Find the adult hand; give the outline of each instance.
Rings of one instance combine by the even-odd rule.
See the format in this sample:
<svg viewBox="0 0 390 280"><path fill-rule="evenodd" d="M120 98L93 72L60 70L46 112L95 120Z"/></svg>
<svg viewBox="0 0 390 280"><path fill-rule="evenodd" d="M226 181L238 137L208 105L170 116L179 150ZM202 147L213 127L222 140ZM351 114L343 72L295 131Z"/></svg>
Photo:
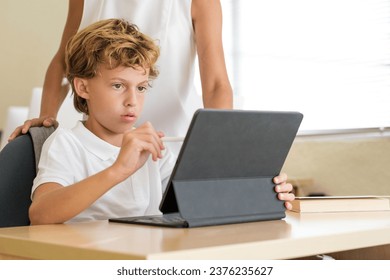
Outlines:
<svg viewBox="0 0 390 280"><path fill-rule="evenodd" d="M38 127L42 126L49 127L54 126L56 129L58 126L58 122L52 117L48 117L44 116L46 117L41 117L32 119L30 120L26 120L23 125L17 127L10 136L9 135L8 142L9 142L13 140L18 136L22 134L26 134L28 131L30 127Z"/></svg>
<svg viewBox="0 0 390 280"><path fill-rule="evenodd" d="M295 199L295 195L293 193L289 193L294 189L290 183L287 183L287 175L284 173L282 173L275 177L274 177L273 181L276 185L275 190L278 194L278 199L281 200L285 201L285 205L286 209L291 210L292 208L290 201L292 201Z"/></svg>

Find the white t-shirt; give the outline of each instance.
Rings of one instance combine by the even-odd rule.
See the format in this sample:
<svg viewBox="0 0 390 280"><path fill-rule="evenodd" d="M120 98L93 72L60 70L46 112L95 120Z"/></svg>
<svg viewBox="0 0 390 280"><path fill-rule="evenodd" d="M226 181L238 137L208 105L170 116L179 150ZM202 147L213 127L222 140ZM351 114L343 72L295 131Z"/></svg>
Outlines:
<svg viewBox="0 0 390 280"><path fill-rule="evenodd" d="M197 52L191 12L192 0L84 0L84 6L82 20L80 24L81 29L99 20L111 18L122 18L137 25L142 32L153 38L160 47L160 55L157 64L160 73L156 80L152 82L152 88L147 92L143 112L138 124L150 121L156 129L164 132L166 136L185 136L191 119L196 109L203 107L201 97L196 91L194 83L195 71L195 61ZM169 142L172 151L177 155L180 148Z"/></svg>
<svg viewBox="0 0 390 280"><path fill-rule="evenodd" d="M38 167L38 173L32 188L32 194L42 183L55 182L65 187L80 181L105 169L113 164L121 149L104 141L85 128L81 121L72 129L58 128L44 143ZM162 193L165 188L174 165L175 158L169 150L165 150L164 157L156 162L150 159L133 175L111 189L87 209L67 222L74 222L105 219L117 217L161 214L158 207L162 198Z"/></svg>

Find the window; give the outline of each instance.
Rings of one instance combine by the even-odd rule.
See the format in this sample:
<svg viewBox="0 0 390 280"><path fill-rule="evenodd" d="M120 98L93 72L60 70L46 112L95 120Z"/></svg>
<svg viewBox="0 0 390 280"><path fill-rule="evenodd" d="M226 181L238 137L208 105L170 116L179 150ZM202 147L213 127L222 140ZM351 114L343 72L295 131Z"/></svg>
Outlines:
<svg viewBox="0 0 390 280"><path fill-rule="evenodd" d="M297 110L305 115L301 130L325 130L359 128L386 127L390 126L390 0L221 0L224 16L224 45L229 74L236 97L243 109L270 110Z"/></svg>

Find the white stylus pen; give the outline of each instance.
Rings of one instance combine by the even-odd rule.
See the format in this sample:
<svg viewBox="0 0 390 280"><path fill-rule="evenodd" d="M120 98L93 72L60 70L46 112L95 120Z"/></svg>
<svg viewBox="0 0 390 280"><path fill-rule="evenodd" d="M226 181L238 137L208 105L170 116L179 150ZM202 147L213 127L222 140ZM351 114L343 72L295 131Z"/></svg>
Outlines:
<svg viewBox="0 0 390 280"><path fill-rule="evenodd" d="M184 137L163 137L160 139L164 142L182 142L184 141Z"/></svg>

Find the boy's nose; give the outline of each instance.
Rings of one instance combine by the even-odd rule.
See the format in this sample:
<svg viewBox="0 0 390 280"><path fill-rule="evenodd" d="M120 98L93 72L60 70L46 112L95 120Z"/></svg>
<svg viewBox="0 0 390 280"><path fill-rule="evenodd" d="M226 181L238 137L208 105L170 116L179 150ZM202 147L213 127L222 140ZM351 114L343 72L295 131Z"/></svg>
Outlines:
<svg viewBox="0 0 390 280"><path fill-rule="evenodd" d="M127 107L132 107L136 106L137 102L137 96L135 92L133 92L129 91L126 95L126 100L125 98L124 105Z"/></svg>

